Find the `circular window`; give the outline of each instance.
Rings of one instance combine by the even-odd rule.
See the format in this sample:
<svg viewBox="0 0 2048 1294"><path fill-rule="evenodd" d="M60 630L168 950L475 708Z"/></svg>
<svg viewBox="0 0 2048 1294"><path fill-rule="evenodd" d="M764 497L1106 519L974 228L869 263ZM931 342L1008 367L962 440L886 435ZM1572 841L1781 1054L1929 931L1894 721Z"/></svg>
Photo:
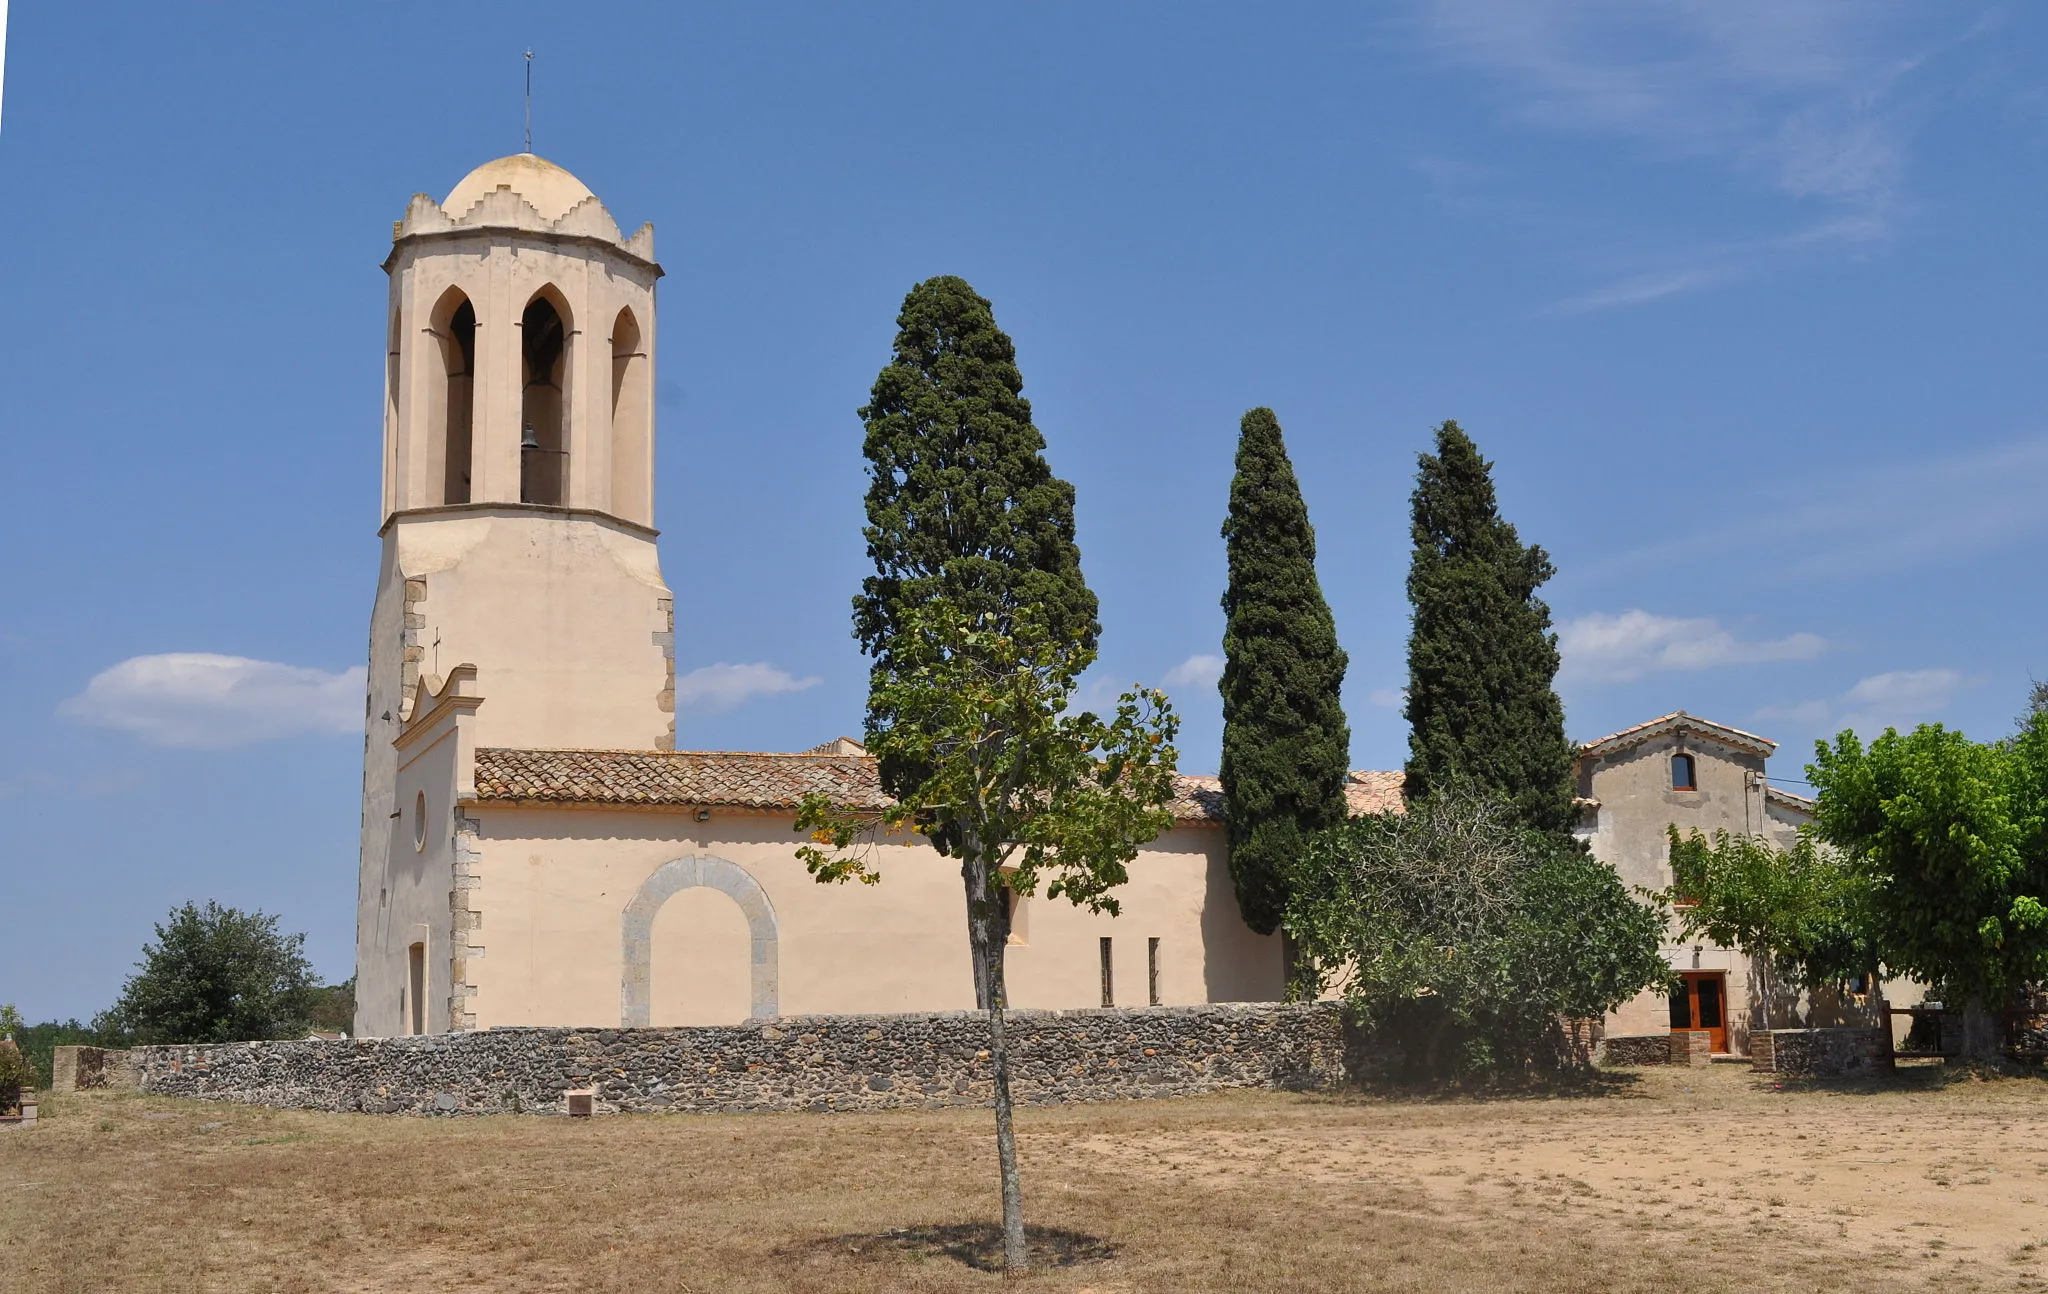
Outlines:
<svg viewBox="0 0 2048 1294"><path fill-rule="evenodd" d="M426 812L426 802L423 790L416 796L414 834L416 851L423 851L427 835Z"/></svg>

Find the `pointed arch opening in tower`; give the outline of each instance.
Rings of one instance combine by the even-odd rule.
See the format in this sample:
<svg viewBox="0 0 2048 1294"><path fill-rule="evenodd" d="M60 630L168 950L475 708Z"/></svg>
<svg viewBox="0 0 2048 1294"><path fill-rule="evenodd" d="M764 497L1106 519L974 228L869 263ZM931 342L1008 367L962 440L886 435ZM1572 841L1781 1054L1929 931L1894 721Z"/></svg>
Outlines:
<svg viewBox="0 0 2048 1294"><path fill-rule="evenodd" d="M450 288L436 305L430 325L439 362L429 381L429 444L427 479L436 495L418 499L419 503L465 504L471 500L473 405L477 318L473 305L459 289Z"/></svg>
<svg viewBox="0 0 2048 1294"><path fill-rule="evenodd" d="M652 524L651 490L651 433L650 364L641 329L630 307L620 310L612 330L611 457L611 511L617 516L643 524Z"/></svg>
<svg viewBox="0 0 2048 1294"><path fill-rule="evenodd" d="M568 465L566 395L569 333L565 312L549 295L536 295L527 305L521 319L523 366L520 457L522 502L558 506L565 502Z"/></svg>

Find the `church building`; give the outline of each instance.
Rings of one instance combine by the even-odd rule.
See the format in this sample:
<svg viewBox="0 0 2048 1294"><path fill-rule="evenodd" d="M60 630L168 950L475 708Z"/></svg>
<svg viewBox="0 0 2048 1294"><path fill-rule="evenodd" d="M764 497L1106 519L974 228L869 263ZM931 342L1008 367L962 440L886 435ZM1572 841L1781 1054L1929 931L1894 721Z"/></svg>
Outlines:
<svg viewBox="0 0 2048 1294"><path fill-rule="evenodd" d="M794 814L805 793L824 790L852 804L880 803L873 762L849 739L797 754L675 750L673 598L662 576L653 524L655 261L651 225L625 237L602 202L569 172L528 153L481 165L439 202L418 194L395 226L391 254L380 573L371 626L358 918L356 1033L372 1037L518 1025L726 1023L757 1015L967 1009L974 1005L958 866L920 841L882 847L880 885L822 886L798 861ZM1283 991L1281 942L1244 926L1225 862L1219 791L1212 779L1183 778L1176 826L1134 859L1117 918L1050 901L1022 899L1006 961L1013 1006L1064 1007L1277 999ZM1360 775L1353 793L1362 809L1388 797L1385 775Z"/></svg>
<svg viewBox="0 0 2048 1294"><path fill-rule="evenodd" d="M918 840L879 847L880 885L818 885L796 856L795 810L812 791L868 808L882 804L873 760L847 737L796 754L676 750L674 600L662 576L653 521L656 281L652 226L625 237L604 204L570 173L529 153L477 167L440 202L417 194L395 226L390 256L380 573L371 624L358 907L356 1034L384 1036L518 1026L710 1024L782 1015L969 1009L973 993L958 866ZM1243 924L1229 873L1218 783L1183 775L1170 829L1134 859L1116 918L1036 897L1018 900L1006 962L1012 1006L1062 1008L1279 999L1284 990L1282 941ZM1786 842L1812 806L1767 784L1768 740L1677 712L1581 748L1582 836L1631 885L1666 886L1665 825L1750 831ZM1738 952L1677 942L1665 950L1685 989L1628 1003L1606 1021L1609 1035L1703 1028L1720 1051L1742 1049L1754 985ZM1401 809L1401 773L1353 772L1347 790L1354 814Z"/></svg>

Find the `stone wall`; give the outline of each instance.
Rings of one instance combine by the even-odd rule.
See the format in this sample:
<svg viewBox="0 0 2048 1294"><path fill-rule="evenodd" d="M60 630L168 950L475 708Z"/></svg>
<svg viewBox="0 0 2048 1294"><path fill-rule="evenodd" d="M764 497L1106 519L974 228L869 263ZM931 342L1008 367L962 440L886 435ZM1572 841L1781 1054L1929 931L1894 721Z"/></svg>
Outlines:
<svg viewBox="0 0 2048 1294"><path fill-rule="evenodd" d="M1753 1035L1751 1050L1753 1071L1802 1076L1836 1076L1882 1072L1886 1030L1874 1028L1829 1028L1825 1029L1777 1029L1769 1031L1767 1045L1757 1045L1763 1041L1761 1034Z"/></svg>
<svg viewBox="0 0 2048 1294"><path fill-rule="evenodd" d="M1648 1035L1620 1035L1607 1037L1600 1044L1597 1055L1598 1063L1613 1066L1665 1065L1670 1063L1672 1058L1671 1036L1668 1032Z"/></svg>
<svg viewBox="0 0 2048 1294"><path fill-rule="evenodd" d="M848 1110L988 1104L992 1099L985 1013L957 1012L879 1016L784 1017L725 1028L512 1028L391 1039L275 1042L139 1048L130 1054L145 1092L293 1108L414 1114L561 1113L566 1090L590 1090L598 1113L650 1111ZM1014 1097L1023 1104L1173 1097L1239 1087L1307 1088L1339 1082L1347 1073L1341 1012L1335 1005L1253 1004L1015 1013L1010 1016Z"/></svg>

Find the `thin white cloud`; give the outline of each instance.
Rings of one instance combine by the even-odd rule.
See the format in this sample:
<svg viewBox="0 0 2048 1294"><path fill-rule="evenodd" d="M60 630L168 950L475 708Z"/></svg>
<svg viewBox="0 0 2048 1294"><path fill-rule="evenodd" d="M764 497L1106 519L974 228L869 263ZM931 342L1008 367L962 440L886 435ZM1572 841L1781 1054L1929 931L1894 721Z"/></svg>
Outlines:
<svg viewBox="0 0 2048 1294"><path fill-rule="evenodd" d="M1588 563L1578 574L1593 579L1667 567L1704 551L1741 550L1772 554L1762 572L1798 581L1899 573L2011 547L2048 534L2048 439L2040 437L1883 466L1804 472L1751 494L1746 504L1721 505L1726 524Z"/></svg>
<svg viewBox="0 0 2048 1294"><path fill-rule="evenodd" d="M1764 641L1743 641L1712 617L1672 617L1635 609L1616 614L1595 612L1565 623L1558 629L1564 674L1600 682L1626 682L1651 672L1697 670L1733 665L1811 659L1823 653L1828 645L1819 635L1803 632Z"/></svg>
<svg viewBox="0 0 2048 1294"><path fill-rule="evenodd" d="M1380 688L1371 690L1368 695L1368 700L1371 705L1381 708L1400 708L1405 702L1405 693L1403 689Z"/></svg>
<svg viewBox="0 0 2048 1294"><path fill-rule="evenodd" d="M1820 197L1867 207L1892 201L1904 162L1905 130L1886 98L1898 80L1924 60L1908 51L1904 7L1879 0L1691 0L1646 6L1633 0L1424 0L1419 9L1424 37L1443 57L1493 75L1506 111L1519 120L1547 129L1596 133L1633 141L1661 157L1711 157L1797 197Z"/></svg>
<svg viewBox="0 0 2048 1294"><path fill-rule="evenodd" d="M1813 700L1787 707L1767 708L1756 713L1756 720L1788 720L1816 731L1835 732L1847 727L1867 740L1889 727L1904 728L1936 718L1946 710L1967 681L1961 673L1948 667L1892 671L1864 678L1838 697Z"/></svg>
<svg viewBox="0 0 2048 1294"><path fill-rule="evenodd" d="M692 670L675 680L676 707L707 714L728 711L755 697L778 695L804 691L824 681L818 676L797 677L778 667L765 662L734 664L719 662Z"/></svg>
<svg viewBox="0 0 2048 1294"><path fill-rule="evenodd" d="M1195 654L1168 670L1163 681L1168 686L1214 686L1221 677L1226 663L1222 656L1213 654Z"/></svg>
<svg viewBox="0 0 2048 1294"><path fill-rule="evenodd" d="M1904 83L1936 54L1979 35L1997 22L1995 10L1920 9L1890 0L1681 0L1653 5L1634 0L1415 0L1416 27L1424 44L1444 62L1480 73L1506 117L1532 128L1614 139L1654 161L1700 161L1784 202L1797 231L1737 245L1664 253L1657 263L1608 267L1613 282L1555 306L1553 313L1578 313L1638 305L1739 278L1796 249L1828 245L1866 246L1889 238L1903 209L1914 117Z"/></svg>
<svg viewBox="0 0 2048 1294"><path fill-rule="evenodd" d="M1716 284L1728 276L1724 273L1702 267L1671 272L1659 272L1629 277L1565 300L1550 308L1547 313L1559 315L1575 315L1642 304Z"/></svg>
<svg viewBox="0 0 2048 1294"><path fill-rule="evenodd" d="M335 672L213 653L167 653L130 657L93 677L82 692L61 703L58 713L81 722L132 733L151 743L165 747L218 749L298 735L356 733L362 731L366 670L362 667Z"/></svg>

